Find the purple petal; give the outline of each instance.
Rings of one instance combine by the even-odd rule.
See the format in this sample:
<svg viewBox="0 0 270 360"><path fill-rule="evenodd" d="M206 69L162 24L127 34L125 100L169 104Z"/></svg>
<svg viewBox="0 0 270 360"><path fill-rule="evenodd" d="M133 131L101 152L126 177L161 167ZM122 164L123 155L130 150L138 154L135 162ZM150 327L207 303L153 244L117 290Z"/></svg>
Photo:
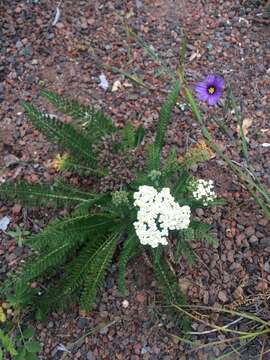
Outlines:
<svg viewBox="0 0 270 360"><path fill-rule="evenodd" d="M217 104L220 98L220 96L216 94L209 96L208 100L208 104L212 106Z"/></svg>
<svg viewBox="0 0 270 360"><path fill-rule="evenodd" d="M205 82L199 82L198 84L197 82L196 89L198 91L203 91L207 90L207 83Z"/></svg>
<svg viewBox="0 0 270 360"><path fill-rule="evenodd" d="M220 76L216 76L215 78L215 82L218 88L219 87L222 89L224 85L225 80L224 79L224 78Z"/></svg>
<svg viewBox="0 0 270 360"><path fill-rule="evenodd" d="M207 101L208 99L208 95L203 93L197 95L197 99L203 101Z"/></svg>
<svg viewBox="0 0 270 360"><path fill-rule="evenodd" d="M208 93L207 88L207 84L205 82L202 82L198 83L196 87L197 97L199 100L203 100L203 101L207 100Z"/></svg>
<svg viewBox="0 0 270 360"><path fill-rule="evenodd" d="M208 86L214 84L215 84L215 82L216 76L214 75L208 75L206 78L207 84Z"/></svg>

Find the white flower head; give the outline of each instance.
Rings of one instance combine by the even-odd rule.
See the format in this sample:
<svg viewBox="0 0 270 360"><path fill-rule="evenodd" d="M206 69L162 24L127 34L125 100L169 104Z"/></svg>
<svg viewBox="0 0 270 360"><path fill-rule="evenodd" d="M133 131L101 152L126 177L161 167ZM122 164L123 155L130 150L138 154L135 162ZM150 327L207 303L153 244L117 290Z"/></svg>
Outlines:
<svg viewBox="0 0 270 360"><path fill-rule="evenodd" d="M198 200L202 200L203 201L203 205L207 206L210 202L214 200L217 196L214 189L214 184L213 180L209 180L199 179L195 181L193 193L192 193L194 198Z"/></svg>
<svg viewBox="0 0 270 360"><path fill-rule="evenodd" d="M145 186L140 186L138 191L134 193L134 206L139 207L137 215L137 221L134 223L135 231L142 245L149 245L155 248L160 244L165 245L169 244L167 238L169 234L169 230L179 230L188 228L190 221L191 210L189 206L180 206L174 199L170 192L170 188L163 188L159 193L154 187L143 185Z"/></svg>

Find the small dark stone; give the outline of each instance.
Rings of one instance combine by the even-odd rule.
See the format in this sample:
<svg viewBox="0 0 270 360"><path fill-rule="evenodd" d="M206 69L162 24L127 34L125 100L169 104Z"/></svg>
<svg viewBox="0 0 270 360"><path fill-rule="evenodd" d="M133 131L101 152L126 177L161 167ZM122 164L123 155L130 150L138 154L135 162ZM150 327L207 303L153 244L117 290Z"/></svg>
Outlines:
<svg viewBox="0 0 270 360"><path fill-rule="evenodd" d="M261 239L259 243L261 245L259 246L266 247L270 246L270 237L266 237L266 238Z"/></svg>
<svg viewBox="0 0 270 360"><path fill-rule="evenodd" d="M85 318L80 318L78 321L78 327L81 329L85 329L88 325L89 327L89 321Z"/></svg>
<svg viewBox="0 0 270 360"><path fill-rule="evenodd" d="M253 245L257 245L259 240L258 239L255 235L252 235L249 239L250 244Z"/></svg>
<svg viewBox="0 0 270 360"><path fill-rule="evenodd" d="M88 360L96 360L96 358L95 354L91 351L89 351L88 353L87 351L86 358Z"/></svg>
<svg viewBox="0 0 270 360"><path fill-rule="evenodd" d="M106 281L106 288L109 289L113 288L114 284L114 279L112 277L108 277Z"/></svg>
<svg viewBox="0 0 270 360"><path fill-rule="evenodd" d="M16 43L16 47L17 49L21 49L23 46L23 44L19 39Z"/></svg>
<svg viewBox="0 0 270 360"><path fill-rule="evenodd" d="M23 51L24 56L28 58L32 57L33 53L33 48L31 44L27 44L29 45L26 45Z"/></svg>
<svg viewBox="0 0 270 360"><path fill-rule="evenodd" d="M108 332L109 328L107 326L103 328L98 332L102 335L106 335Z"/></svg>
<svg viewBox="0 0 270 360"><path fill-rule="evenodd" d="M255 233L255 229L251 226L250 226L246 228L245 233L248 237L253 235Z"/></svg>
<svg viewBox="0 0 270 360"><path fill-rule="evenodd" d="M18 246L18 248L17 246L14 250L14 254L19 257L20 256L23 254L23 248Z"/></svg>

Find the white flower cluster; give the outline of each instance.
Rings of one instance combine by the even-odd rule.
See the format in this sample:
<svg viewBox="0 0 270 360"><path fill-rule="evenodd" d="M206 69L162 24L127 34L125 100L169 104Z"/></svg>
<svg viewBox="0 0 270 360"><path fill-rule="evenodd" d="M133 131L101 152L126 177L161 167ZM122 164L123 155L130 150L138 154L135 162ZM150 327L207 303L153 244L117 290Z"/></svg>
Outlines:
<svg viewBox="0 0 270 360"><path fill-rule="evenodd" d="M208 205L208 203L214 200L217 196L214 189L214 184L213 180L209 180L199 179L195 182L194 186L193 197L198 200L202 200L203 201L203 205Z"/></svg>
<svg viewBox="0 0 270 360"><path fill-rule="evenodd" d="M145 185L139 187L139 191L134 193L134 205L138 207L137 220L134 224L135 230L141 244L156 247L160 244L164 245L168 245L167 237L169 234L169 230L179 230L188 228L190 221L190 216L191 212L189 206L181 206L176 202L171 194L169 188L163 188L159 193L154 187Z"/></svg>

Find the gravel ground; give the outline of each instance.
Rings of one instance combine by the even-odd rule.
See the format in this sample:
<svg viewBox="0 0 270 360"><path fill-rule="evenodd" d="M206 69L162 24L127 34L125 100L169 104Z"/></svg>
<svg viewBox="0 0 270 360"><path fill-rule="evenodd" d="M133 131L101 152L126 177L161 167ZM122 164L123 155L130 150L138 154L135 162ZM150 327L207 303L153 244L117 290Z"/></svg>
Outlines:
<svg viewBox="0 0 270 360"><path fill-rule="evenodd" d="M248 132L250 147L250 160L257 174L268 188L270 187L270 165L269 148L261 145L270 142L269 109L270 58L269 23L266 4L262 1L185 1L181 0L91 1L62 1L60 18L56 26L52 26L58 1L49 0L31 1L0 1L0 122L0 151L0 180L52 181L56 171L49 165L57 153L57 148L47 142L27 121L20 106L20 100L33 101L51 114L55 111L38 95L41 86L78 99L84 103L100 106L112 115L119 127L128 120L145 125L151 138L164 94L171 84L144 52L127 34L123 25L123 19L140 33L147 42L152 44L173 68L177 67L179 47L183 30L188 34L188 48L186 60L187 78L192 85L209 72L222 74L231 85L242 106L244 118L252 120ZM126 299L119 295L116 285L116 270L114 266L106 281L105 289L93 314L82 314L75 306L70 312L53 314L45 324L36 324L39 339L44 345L40 359L125 359L137 360L214 359L226 349L218 348L193 352L169 334L177 333L170 319L161 312L152 281L151 270L141 260L129 266L129 295ZM230 304L242 295L255 297L268 291L270 283L269 255L270 251L270 224L238 181L216 157L196 170L204 178L214 178L218 193L227 200L229 205L209 211L198 209L198 216L213 224L219 243L215 248L199 243L194 245L198 263L191 268L183 259L176 269L182 288L191 303L213 306ZM176 110L168 132L167 145L176 144L181 155L200 136L200 130L187 111ZM0 218L8 215L11 219L10 230L17 224L31 231L39 231L52 217L52 211L29 211L17 204L0 204ZM28 251L0 232L0 280L23 259ZM222 134L212 122L208 125L220 144L235 161L243 163L231 141ZM108 70L112 66L139 76L151 89L133 86L121 75ZM213 109L213 115L225 121L232 135L236 135L236 122L233 115L225 117L221 108ZM257 342L245 349L241 355L230 358L258 359L261 344ZM110 85L106 92L99 85L100 73L105 73ZM71 349L69 354L56 350L60 343ZM112 91L113 83L119 79L121 86L117 91ZM195 331L203 331L206 327L193 323ZM212 338L201 338L202 343ZM79 181L75 176L70 181Z"/></svg>

